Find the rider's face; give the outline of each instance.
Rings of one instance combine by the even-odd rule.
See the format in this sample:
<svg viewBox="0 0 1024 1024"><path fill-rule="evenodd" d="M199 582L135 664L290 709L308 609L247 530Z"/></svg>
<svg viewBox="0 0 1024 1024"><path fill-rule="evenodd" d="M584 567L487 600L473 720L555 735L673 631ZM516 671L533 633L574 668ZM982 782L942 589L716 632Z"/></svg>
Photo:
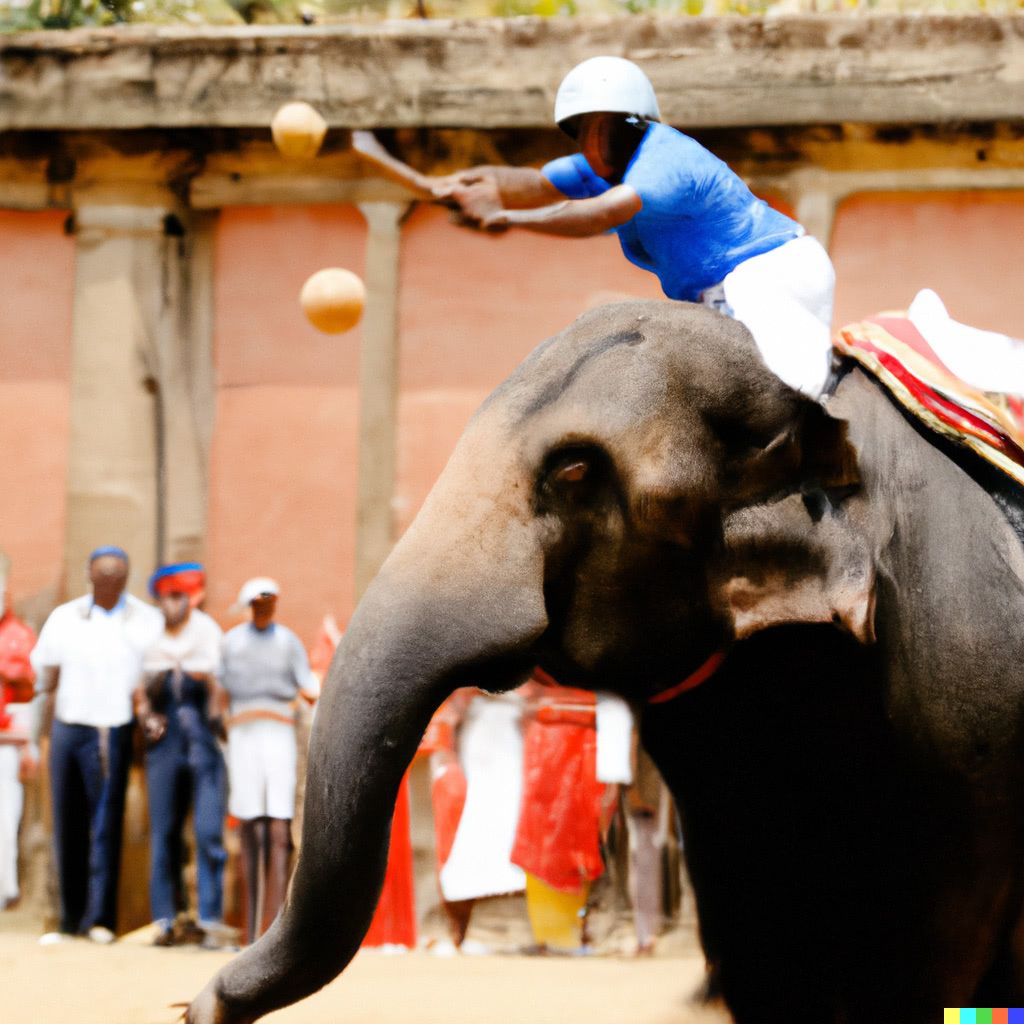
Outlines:
<svg viewBox="0 0 1024 1024"><path fill-rule="evenodd" d="M576 138L581 151L594 173L606 180L615 182L621 180L641 138L641 131L621 113L595 112L581 115L575 127Z"/></svg>

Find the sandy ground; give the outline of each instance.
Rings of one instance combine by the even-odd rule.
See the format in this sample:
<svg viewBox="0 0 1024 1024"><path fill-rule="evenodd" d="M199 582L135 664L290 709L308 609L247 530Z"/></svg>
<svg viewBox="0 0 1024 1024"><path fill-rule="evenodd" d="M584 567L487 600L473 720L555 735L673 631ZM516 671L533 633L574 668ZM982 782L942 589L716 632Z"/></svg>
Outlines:
<svg viewBox="0 0 1024 1024"><path fill-rule="evenodd" d="M365 952L360 954L341 978L307 1001L265 1018L275 1024L534 1024L727 1024L724 1016L689 1006L686 999L701 978L702 960L693 955L647 958L547 958L496 956L442 958L419 952L399 955ZM173 1024L180 1012L169 1005L188 1000L231 955L186 947L167 949L150 947L145 929L105 948L81 941L41 949L34 931L0 929L0 978L4 979L0 1016L5 1024Z"/></svg>

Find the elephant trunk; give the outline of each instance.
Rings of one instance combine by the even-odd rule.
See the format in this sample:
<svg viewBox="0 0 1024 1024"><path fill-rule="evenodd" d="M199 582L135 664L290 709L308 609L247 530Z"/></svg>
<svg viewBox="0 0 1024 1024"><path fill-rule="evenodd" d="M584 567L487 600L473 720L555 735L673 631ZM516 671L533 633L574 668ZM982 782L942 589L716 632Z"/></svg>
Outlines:
<svg viewBox="0 0 1024 1024"><path fill-rule="evenodd" d="M534 540L520 536L499 539L500 550L516 557L494 564L493 543L458 544L438 553L436 531L416 523L399 545L361 602L331 666L312 730L301 851L287 900L276 922L258 942L221 970L187 1011L187 1024L245 1024L308 995L332 980L355 955L372 919L385 872L391 820L399 784L433 712L457 686L469 683L494 687L513 686L531 666L530 649L546 624Z"/></svg>

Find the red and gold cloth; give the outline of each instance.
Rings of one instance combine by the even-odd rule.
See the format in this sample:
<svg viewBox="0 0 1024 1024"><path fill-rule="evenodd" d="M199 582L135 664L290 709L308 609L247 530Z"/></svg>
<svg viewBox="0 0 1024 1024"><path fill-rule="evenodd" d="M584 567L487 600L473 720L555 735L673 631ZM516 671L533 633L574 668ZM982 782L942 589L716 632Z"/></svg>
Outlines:
<svg viewBox="0 0 1024 1024"><path fill-rule="evenodd" d="M1018 396L979 391L952 374L911 321L903 313L884 313L843 327L836 336L833 343L839 352L856 360L883 384L900 404L929 428L968 447L1020 483L1024 485L1024 404Z"/></svg>
<svg viewBox="0 0 1024 1024"><path fill-rule="evenodd" d="M524 786L521 813L511 857L512 861L553 888L563 892L579 892L585 885L602 874L604 867L600 849L600 824L604 786L596 779L596 701L593 693L559 686L539 670L525 689L532 709L524 735Z"/></svg>

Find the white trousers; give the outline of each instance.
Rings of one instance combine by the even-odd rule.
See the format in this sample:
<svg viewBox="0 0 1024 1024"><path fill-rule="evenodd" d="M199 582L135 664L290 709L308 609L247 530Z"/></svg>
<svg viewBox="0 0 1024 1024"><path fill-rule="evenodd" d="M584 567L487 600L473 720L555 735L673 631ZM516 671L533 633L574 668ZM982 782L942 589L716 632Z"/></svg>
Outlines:
<svg viewBox="0 0 1024 1024"><path fill-rule="evenodd" d="M815 399L821 395L829 378L832 357L831 326L835 280L834 268L824 247L814 238L804 235L767 252L744 261L725 277L721 284L702 293L700 301L742 322L750 331L767 366L787 384Z"/></svg>
<svg viewBox="0 0 1024 1024"><path fill-rule="evenodd" d="M23 787L19 779L20 746L12 744L0 744L0 907L19 896L19 889L17 869L18 849L18 833L23 807Z"/></svg>
<svg viewBox="0 0 1024 1024"><path fill-rule="evenodd" d="M229 813L240 820L249 820L265 816L289 820L294 817L297 775L297 746L295 726L272 720L253 720L230 726L228 735Z"/></svg>

